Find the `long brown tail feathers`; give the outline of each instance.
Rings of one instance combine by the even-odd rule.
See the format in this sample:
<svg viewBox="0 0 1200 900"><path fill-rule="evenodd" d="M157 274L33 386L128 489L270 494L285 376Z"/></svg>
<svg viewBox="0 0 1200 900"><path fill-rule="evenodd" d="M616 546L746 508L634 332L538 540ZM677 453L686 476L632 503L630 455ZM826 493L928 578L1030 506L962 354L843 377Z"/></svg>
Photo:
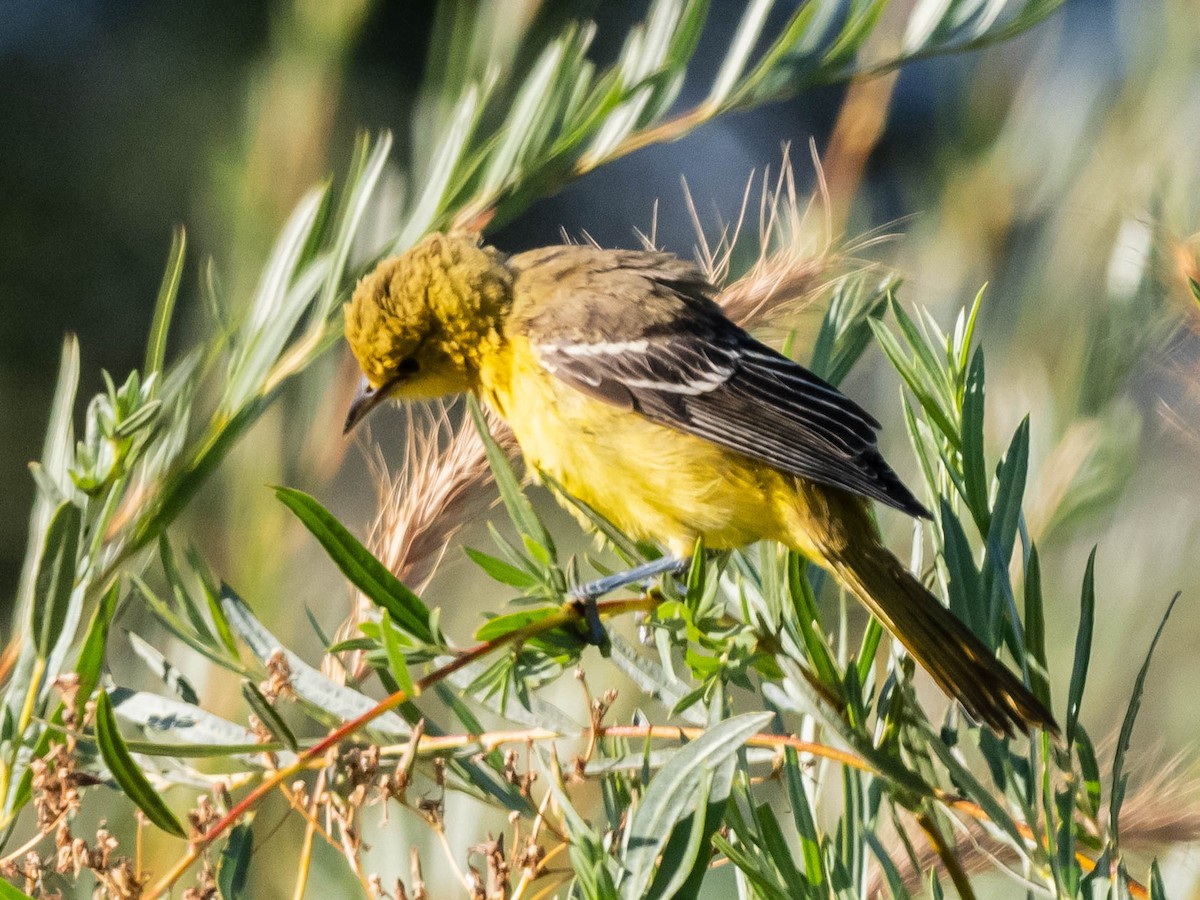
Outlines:
<svg viewBox="0 0 1200 900"><path fill-rule="evenodd" d="M871 542L828 552L825 560L845 586L854 593L927 671L947 695L957 700L971 717L1005 736L1028 732L1034 726L1056 734L1060 731L1050 711L952 612L940 603L882 544Z"/></svg>

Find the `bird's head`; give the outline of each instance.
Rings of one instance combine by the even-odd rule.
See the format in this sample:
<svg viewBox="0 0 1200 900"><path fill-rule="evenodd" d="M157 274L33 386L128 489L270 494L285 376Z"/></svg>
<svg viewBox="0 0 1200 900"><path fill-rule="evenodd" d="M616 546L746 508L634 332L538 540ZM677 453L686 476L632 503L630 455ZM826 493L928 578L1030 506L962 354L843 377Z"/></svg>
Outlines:
<svg viewBox="0 0 1200 900"><path fill-rule="evenodd" d="M476 386L481 357L501 341L503 316L511 301L511 275L499 251L483 246L475 234L432 234L401 255L385 260L359 282L350 301L344 307L346 337L365 377L352 404L344 428L348 432L387 397L408 400L427 399L470 390Z"/></svg>

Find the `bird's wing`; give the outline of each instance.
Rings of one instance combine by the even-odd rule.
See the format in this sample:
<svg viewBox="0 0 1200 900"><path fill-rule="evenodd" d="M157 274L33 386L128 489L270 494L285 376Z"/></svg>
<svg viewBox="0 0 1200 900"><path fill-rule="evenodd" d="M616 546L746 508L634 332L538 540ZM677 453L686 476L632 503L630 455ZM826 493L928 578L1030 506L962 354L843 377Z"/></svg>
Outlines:
<svg viewBox="0 0 1200 900"><path fill-rule="evenodd" d="M590 303L587 297L561 297L552 314L535 317L527 333L543 368L586 394L810 480L848 490L921 517L929 515L882 458L876 445L877 420L831 385L755 339L720 314L717 306L677 282L654 279L652 271L643 274L649 283L642 299L654 308L651 317L641 316L638 308L625 307L624 316L602 315L609 327L598 331L579 327L567 306ZM610 303L599 284L592 303ZM594 322L597 317L595 305L579 313Z"/></svg>

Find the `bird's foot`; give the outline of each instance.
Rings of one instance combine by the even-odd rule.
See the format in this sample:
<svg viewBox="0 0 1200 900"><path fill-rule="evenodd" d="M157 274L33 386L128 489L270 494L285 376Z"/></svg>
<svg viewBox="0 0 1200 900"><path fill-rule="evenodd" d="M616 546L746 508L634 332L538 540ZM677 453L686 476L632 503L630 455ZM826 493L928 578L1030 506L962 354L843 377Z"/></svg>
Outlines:
<svg viewBox="0 0 1200 900"><path fill-rule="evenodd" d="M666 556L623 571L612 574L574 587L570 592L571 600L586 624L586 639L588 643L598 647L606 655L611 644L600 618L597 606L597 599L611 592L640 582L644 582L664 573L677 573L686 570L690 564L689 560L673 556Z"/></svg>

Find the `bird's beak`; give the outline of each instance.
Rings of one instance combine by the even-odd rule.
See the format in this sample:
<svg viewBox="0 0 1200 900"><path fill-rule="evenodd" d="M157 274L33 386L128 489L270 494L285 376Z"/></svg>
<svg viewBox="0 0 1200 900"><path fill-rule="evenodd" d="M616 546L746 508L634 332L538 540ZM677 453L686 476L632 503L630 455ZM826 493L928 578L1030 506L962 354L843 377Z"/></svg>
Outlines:
<svg viewBox="0 0 1200 900"><path fill-rule="evenodd" d="M389 385L385 385L380 388L373 388L365 376L361 380L348 410L343 429L343 435L347 435L377 406L387 397Z"/></svg>

